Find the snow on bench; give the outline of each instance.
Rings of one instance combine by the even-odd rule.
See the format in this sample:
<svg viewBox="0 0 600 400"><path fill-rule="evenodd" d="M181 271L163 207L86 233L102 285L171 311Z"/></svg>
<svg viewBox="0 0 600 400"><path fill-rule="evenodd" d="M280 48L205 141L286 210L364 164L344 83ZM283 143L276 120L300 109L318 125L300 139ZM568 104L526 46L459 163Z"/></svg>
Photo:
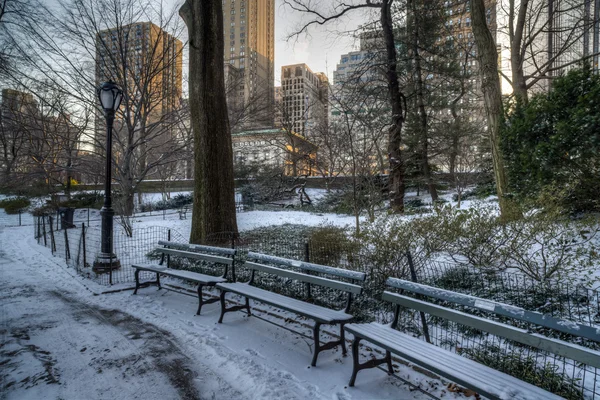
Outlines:
<svg viewBox="0 0 600 400"><path fill-rule="evenodd" d="M229 267L233 272L234 259L236 251L232 249L181 243L166 241L159 241L159 246L165 246L156 248L156 252L162 255L161 260L159 264L134 264L136 287L133 294L137 294L140 285L139 272L144 271L156 273L156 281L146 282L149 284L156 284L161 290L160 275L170 276L198 284L198 309L196 314L200 316L201 310L203 305L213 303L219 301L219 298L205 299L203 297L202 290L204 286L214 286L219 283L227 282L227 278ZM181 257L196 260L207 261L211 266L224 265L224 271L221 276L216 276L184 270L170 268L170 256ZM167 265L163 265L166 255Z"/></svg>
<svg viewBox="0 0 600 400"><path fill-rule="evenodd" d="M221 290L221 315L218 322L222 323L225 313L244 309L251 315L249 299L259 301L303 316L316 321L313 328L314 350L311 365L315 367L319 352L341 345L343 354L347 353L344 334L344 325L354 317L349 313L353 295L358 295L362 293L362 288L359 284L345 282L281 268L279 266L295 267L334 276L350 279L361 282L365 280L365 274L363 273L296 261L253 252L249 252L244 267L251 271L251 279L245 283L220 283L215 286ZM256 273L264 273L302 282L308 285L314 284L347 293L347 302L344 310L335 310L292 298L253 286ZM340 340L328 342L323 344L320 343L320 324L340 324ZM225 300L225 295L228 291L245 297L245 305L233 306L226 309ZM276 265L272 266L261 263L258 261Z"/></svg>
<svg viewBox="0 0 600 400"><path fill-rule="evenodd" d="M352 346L354 368L349 385L354 386L357 374L361 369L372 368L387 362L389 372L393 373L391 365L391 352L415 364L419 365L487 397L497 399L558 399L562 398L507 374L491 369L471 360L396 330L401 306L453 321L507 339L598 368L600 364L600 352L574 344L536 334L502 323L385 290L381 299L396 304L393 323L388 327L377 323L363 324L348 324L344 328L355 336ZM394 278L389 278L386 284L390 287L455 303L483 309L516 319L532 322L531 312L508 305ZM365 340L386 349L386 357L370 361L360 364L358 351L360 340ZM576 335L590 333L585 329L573 329L570 333ZM549 320L541 326L550 326L558 322ZM596 334L595 341L599 340Z"/></svg>

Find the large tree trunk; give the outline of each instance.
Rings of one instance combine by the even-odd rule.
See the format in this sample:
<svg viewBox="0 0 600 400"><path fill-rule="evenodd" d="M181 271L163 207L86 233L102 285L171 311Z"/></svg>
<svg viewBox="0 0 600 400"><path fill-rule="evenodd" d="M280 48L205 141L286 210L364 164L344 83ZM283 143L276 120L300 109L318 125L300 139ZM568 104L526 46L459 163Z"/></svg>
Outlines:
<svg viewBox="0 0 600 400"><path fill-rule="evenodd" d="M419 115L420 131L420 135L419 139L421 143L421 166L424 178L427 184L430 195L433 203L438 200L438 195L434 181L431 172L431 168L429 163L428 146L428 123L425 105L424 86L422 72L423 74L419 48L419 44L421 41L419 37L419 25L416 16L419 11L414 0L409 0L410 8L412 11L412 16L409 15L409 21L413 22L409 26L411 33L411 40L412 54L414 66L414 75L416 79L416 89L417 103Z"/></svg>
<svg viewBox="0 0 600 400"><path fill-rule="evenodd" d="M404 213L404 197L405 187L404 176L405 168L401 151L402 133L402 129L405 118L404 103L404 97L400 90L397 71L397 59L392 18L392 5L394 0L383 0L381 7L381 22L386 51L387 62L386 65L386 75L392 111L392 118L391 125L389 129L388 156L390 168L389 175L389 186L390 206L393 212Z"/></svg>
<svg viewBox="0 0 600 400"><path fill-rule="evenodd" d="M238 232L236 218L234 191L233 162L232 148L225 93L224 72L223 12L221 0L186 0L180 10L180 14L187 26L189 37L189 82L191 125L194 136L195 177L193 215L190 243L199 243L205 240L209 235L222 232L229 232L236 236Z"/></svg>
<svg viewBox="0 0 600 400"><path fill-rule="evenodd" d="M521 214L517 203L510 195L503 157L500 148L500 140L499 133L503 109L501 90L498 67L498 56L495 41L486 23L486 18L484 0L471 0L472 27L476 45L479 62L481 82L481 86L484 98L493 163L493 167L502 221L508 221L519 218Z"/></svg>

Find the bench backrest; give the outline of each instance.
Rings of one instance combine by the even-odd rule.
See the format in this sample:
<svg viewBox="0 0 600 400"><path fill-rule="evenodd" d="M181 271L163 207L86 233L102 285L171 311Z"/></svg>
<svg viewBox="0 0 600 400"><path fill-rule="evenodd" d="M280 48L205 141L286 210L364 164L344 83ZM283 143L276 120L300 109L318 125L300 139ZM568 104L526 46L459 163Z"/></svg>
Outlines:
<svg viewBox="0 0 600 400"><path fill-rule="evenodd" d="M233 266L235 261L236 249L222 248L218 247L165 241L159 241L158 244L165 247L159 247L155 250L165 256L167 256L167 267L170 263L170 256L182 257L190 259L206 261L207 262L217 264L221 264L225 266L223 277L226 277L228 272L228 268L231 267L233 273ZM161 264L163 261L161 258Z"/></svg>
<svg viewBox="0 0 600 400"><path fill-rule="evenodd" d="M365 280L366 274L361 272L353 271L315 264L277 257L259 253L248 252L248 261L244 262L244 267L251 271L251 277L248 283L253 284L256 272L261 272L295 280L305 283L309 291L312 284L341 291L348 293L348 300L346 306L346 311L349 310L352 299L352 295L358 295L362 293L362 286L353 282L361 282ZM351 282L348 282L312 275L306 272L320 273L351 280ZM302 272L281 268L279 267L293 267L301 270Z"/></svg>
<svg viewBox="0 0 600 400"><path fill-rule="evenodd" d="M385 291L382 297L383 300L449 320L530 346L592 366L596 368L600 367L600 352L575 344L533 333L523 329L456 310L444 307L400 294ZM387 282L388 286L410 292L489 311L502 315L548 327L556 325L561 327L571 325L571 329L568 333L589 338L596 341L600 339L599 334L592 335L590 329L595 331L597 329L580 324L576 325L583 328L580 333L575 330L575 323L564 321L564 326L560 325L557 319L552 322L537 323L537 318L527 314L532 312L508 305L457 293L420 284L389 277ZM397 307L393 321L397 321L399 311Z"/></svg>

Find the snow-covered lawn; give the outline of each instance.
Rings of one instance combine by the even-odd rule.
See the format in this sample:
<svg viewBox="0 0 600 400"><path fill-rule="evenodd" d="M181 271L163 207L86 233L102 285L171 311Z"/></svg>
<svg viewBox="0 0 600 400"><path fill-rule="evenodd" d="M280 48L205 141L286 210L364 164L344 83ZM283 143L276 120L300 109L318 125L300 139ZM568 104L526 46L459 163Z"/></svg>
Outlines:
<svg viewBox="0 0 600 400"><path fill-rule="evenodd" d="M351 357L342 357L339 349L322 352L317 368L310 368L310 340L254 317L247 318L243 313L227 314L224 324L217 324L219 303L205 305L202 316L195 316L196 303L194 298L152 287L143 289L134 297L131 291L94 295L106 289L80 277L59 258L51 256L50 250L36 244L30 227L12 228L0 227L0 264L2 343L0 347L0 383L4 399L60 398L65 399L174 399L181 398L238 399L423 399L428 397L410 386L376 369L361 371L355 388L347 388L352 366ZM400 376L442 398L459 398L447 390L439 380L425 376L402 364L396 363ZM278 322L277 311L259 305L254 309L257 316ZM285 323L288 327L308 333L308 328L297 323ZM363 357L367 358L373 350L362 348ZM251 213L240 214L240 222L243 227L245 217ZM278 220L275 212L270 221L263 224L271 224Z"/></svg>

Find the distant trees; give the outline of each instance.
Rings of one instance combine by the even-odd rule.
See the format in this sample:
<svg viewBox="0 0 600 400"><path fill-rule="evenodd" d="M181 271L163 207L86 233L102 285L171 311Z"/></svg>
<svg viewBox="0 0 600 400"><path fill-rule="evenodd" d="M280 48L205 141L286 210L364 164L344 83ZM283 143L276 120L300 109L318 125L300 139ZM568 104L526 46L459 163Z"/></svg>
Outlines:
<svg viewBox="0 0 600 400"><path fill-rule="evenodd" d="M555 80L550 91L532 96L527 105L518 101L509 116L502 132L502 148L506 156L509 176L520 199L537 199L543 196L551 196L559 205L572 212L600 210L600 190L597 179L600 175L600 113L597 108L600 103L600 76L587 64L580 68L572 70L564 76Z"/></svg>
<svg viewBox="0 0 600 400"><path fill-rule="evenodd" d="M132 215L134 203L134 195L140 182L162 166L178 162L187 146L189 137L178 130L187 112L176 85L181 81L181 44L167 37L164 31L177 35L182 29L175 10L167 10L161 5L138 0L59 0L57 6L51 8L34 0L28 0L29 7L36 10L11 31L10 40L13 47L8 65L4 70L5 82L40 99L44 96L40 88L46 93L53 93L72 107L67 119L56 102L39 102L51 113L59 115L80 133L77 143L69 152L74 157L86 153L86 163L71 162L68 170L90 176L103 173L102 169L84 167L99 164L91 161L105 156L104 120L96 96L97 79L114 81L124 92L123 101L115 122L113 149L114 178L123 201L120 213ZM137 24L148 19L155 23Z"/></svg>

